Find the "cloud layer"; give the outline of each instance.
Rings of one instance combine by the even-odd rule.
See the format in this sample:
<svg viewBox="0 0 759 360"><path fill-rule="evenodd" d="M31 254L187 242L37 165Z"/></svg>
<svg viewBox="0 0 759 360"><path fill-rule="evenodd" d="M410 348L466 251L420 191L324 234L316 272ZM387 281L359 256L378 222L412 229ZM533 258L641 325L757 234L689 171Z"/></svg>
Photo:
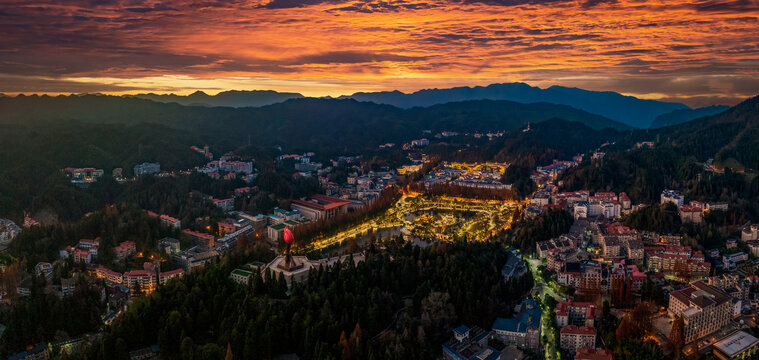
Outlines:
<svg viewBox="0 0 759 360"><path fill-rule="evenodd" d="M425 88L521 81L540 86L560 85L616 91L637 96L677 100L694 105L729 103L759 93L759 0L654 1L638 0L436 0L425 2L414 0L230 0L71 0L63 2L48 0L0 0L0 80L0 93L102 91L116 94L149 91L187 93L200 89L210 92L227 89L270 89L301 92L308 95L334 95L363 91L397 89L409 91Z"/></svg>

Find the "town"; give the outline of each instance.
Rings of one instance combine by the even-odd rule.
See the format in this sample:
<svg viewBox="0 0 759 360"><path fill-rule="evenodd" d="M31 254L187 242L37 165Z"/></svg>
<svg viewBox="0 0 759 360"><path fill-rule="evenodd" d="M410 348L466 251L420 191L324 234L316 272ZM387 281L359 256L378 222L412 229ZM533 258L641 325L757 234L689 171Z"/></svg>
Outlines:
<svg viewBox="0 0 759 360"><path fill-rule="evenodd" d="M33 203L0 221L0 352L11 359L86 358L174 359L179 358L326 358L561 359L744 359L759 355L759 222L756 217L754 179L748 187L744 175L711 158L704 163L685 156L670 173L652 171L661 157L671 156L666 144L640 133L629 140L618 134L589 130L562 150L537 146L555 126L577 127L573 124L525 124L513 130L421 130L398 142L386 142L357 151L336 147L254 146L228 147L201 143L182 147L181 162L149 154L120 164L69 162L53 170L61 200L83 211L67 213Z"/></svg>

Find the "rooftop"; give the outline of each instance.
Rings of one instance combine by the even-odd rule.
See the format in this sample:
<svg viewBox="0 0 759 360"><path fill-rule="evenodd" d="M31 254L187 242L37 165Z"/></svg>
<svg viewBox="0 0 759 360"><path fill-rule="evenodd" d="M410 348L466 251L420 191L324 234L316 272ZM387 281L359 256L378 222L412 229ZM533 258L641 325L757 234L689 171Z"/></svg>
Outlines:
<svg viewBox="0 0 759 360"><path fill-rule="evenodd" d="M340 207L351 203L351 201L341 199L325 195L318 194L313 196L308 200L297 200L299 199L292 200L292 203L300 205L318 210L327 210Z"/></svg>
<svg viewBox="0 0 759 360"><path fill-rule="evenodd" d="M730 358L731 358L750 348L759 344L759 339L743 331L738 331L717 342L713 345L716 349L725 354Z"/></svg>

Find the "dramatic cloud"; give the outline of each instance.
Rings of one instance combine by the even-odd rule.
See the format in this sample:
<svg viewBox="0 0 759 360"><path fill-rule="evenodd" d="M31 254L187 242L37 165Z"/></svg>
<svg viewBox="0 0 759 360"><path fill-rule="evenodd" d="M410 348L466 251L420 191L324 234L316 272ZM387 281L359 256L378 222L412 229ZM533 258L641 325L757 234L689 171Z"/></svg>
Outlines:
<svg viewBox="0 0 759 360"><path fill-rule="evenodd" d="M85 92L131 93L149 91L189 93L199 89L211 92L227 89L269 89L301 92L307 95L337 95L355 92L397 89L409 92L423 88L489 84L495 82L523 81L540 86L560 85L615 91L642 97L683 101L694 106L712 102L729 104L759 93L759 0L431 0L137 0L0 0L0 93L52 93Z"/></svg>

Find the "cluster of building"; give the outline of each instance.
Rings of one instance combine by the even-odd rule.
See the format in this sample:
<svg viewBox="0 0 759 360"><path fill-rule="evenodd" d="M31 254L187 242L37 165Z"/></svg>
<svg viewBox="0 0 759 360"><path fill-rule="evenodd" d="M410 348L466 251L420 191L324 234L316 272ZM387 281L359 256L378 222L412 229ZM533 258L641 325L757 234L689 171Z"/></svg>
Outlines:
<svg viewBox="0 0 759 360"><path fill-rule="evenodd" d="M125 286L130 289L133 295L138 291L148 294L155 290L159 284L162 285L172 279L183 277L184 270L180 268L168 271L160 272L157 269L161 266L156 266L156 264L151 262L145 262L142 269L128 271L124 273L117 272L104 267L100 266L95 269L96 276L109 282Z"/></svg>
<svg viewBox="0 0 759 360"><path fill-rule="evenodd" d="M21 232L21 228L12 221L7 219L0 219L0 251L5 249L16 236Z"/></svg>
<svg viewBox="0 0 759 360"><path fill-rule="evenodd" d="M83 262L87 264L91 263L94 258L97 257L101 239L99 237L95 239L81 239L75 247L71 246L66 247L60 250L59 253L60 258L66 259L71 257L75 263Z"/></svg>
<svg viewBox="0 0 759 360"><path fill-rule="evenodd" d="M683 223L701 223L704 215L710 211L717 210L727 211L728 207L727 203L705 203L697 201L692 201L686 205L684 196L676 190L666 189L662 191L660 198L660 204L672 203L677 206L679 215Z"/></svg>
<svg viewBox="0 0 759 360"><path fill-rule="evenodd" d="M181 222L179 219L163 214L158 214L154 212L147 210L146 212L149 216L154 217L159 219L162 224L178 229L181 229Z"/></svg>
<svg viewBox="0 0 759 360"><path fill-rule="evenodd" d="M537 302L533 299L526 299L516 306L514 314L511 318L496 318L492 326L492 331L488 331L476 326L470 328L462 325L455 329L453 338L443 344L443 354L448 359L520 359L524 358L523 354L517 349L541 352L541 336L543 316L543 311ZM597 331L594 327L596 312L595 305L591 303L567 301L558 303L555 310L556 323L559 327L560 340L559 347L563 350L575 355L575 359L614 359L611 351L596 348ZM490 338L497 339L508 346L500 351L487 345Z"/></svg>
<svg viewBox="0 0 759 360"><path fill-rule="evenodd" d="M202 149L198 147L193 145L193 146L189 147L194 151L202 155L208 159L211 160L213 159L213 154L210 150L209 146L208 145L204 145Z"/></svg>
<svg viewBox="0 0 759 360"><path fill-rule="evenodd" d="M349 173L346 178L346 183L338 184L329 181L328 177L320 176L319 179L320 183L326 195L347 199L352 201L351 208L360 207L365 205L369 205L380 196L386 188L397 183L398 179L397 174L391 170L385 171L369 171L360 175L358 171Z"/></svg>
<svg viewBox="0 0 759 360"><path fill-rule="evenodd" d="M135 177L146 175L156 175L161 172L161 168L159 163L155 162L144 162L134 166L133 171Z"/></svg>
<svg viewBox="0 0 759 360"><path fill-rule="evenodd" d="M225 179L233 179L240 176L249 183L253 181L257 176L254 170L253 162L233 160L227 156L223 156L218 160L209 162L203 167L198 169L199 172L204 173L215 179L219 179L223 177Z"/></svg>
<svg viewBox="0 0 759 360"><path fill-rule="evenodd" d="M441 167L427 174L423 181L426 186L430 186L440 184L447 184L465 187L489 189L501 190L502 189L511 189L511 184L502 184L501 179L509 164L495 163L454 163L444 162Z"/></svg>
<svg viewBox="0 0 759 360"><path fill-rule="evenodd" d="M84 185L92 183L97 181L104 173L104 169L88 168L73 168L69 167L64 169L64 172L70 177L71 183L75 184Z"/></svg>
<svg viewBox="0 0 759 360"><path fill-rule="evenodd" d="M546 184L534 193L527 208L527 214L534 217L548 207L568 210L573 213L575 219L597 218L602 217L608 219L614 219L629 213L637 208L633 206L627 194L623 192L618 194L611 192L597 192L591 195L591 191L583 190L568 192L558 192L558 188L551 184Z"/></svg>
<svg viewBox="0 0 759 360"><path fill-rule="evenodd" d="M581 155L575 155L571 161L562 161L555 159L553 161L550 165L542 166L537 166L535 171L530 175L530 179L537 184L542 185L550 183L557 179L559 175L568 169L577 165L582 162L583 156Z"/></svg>

